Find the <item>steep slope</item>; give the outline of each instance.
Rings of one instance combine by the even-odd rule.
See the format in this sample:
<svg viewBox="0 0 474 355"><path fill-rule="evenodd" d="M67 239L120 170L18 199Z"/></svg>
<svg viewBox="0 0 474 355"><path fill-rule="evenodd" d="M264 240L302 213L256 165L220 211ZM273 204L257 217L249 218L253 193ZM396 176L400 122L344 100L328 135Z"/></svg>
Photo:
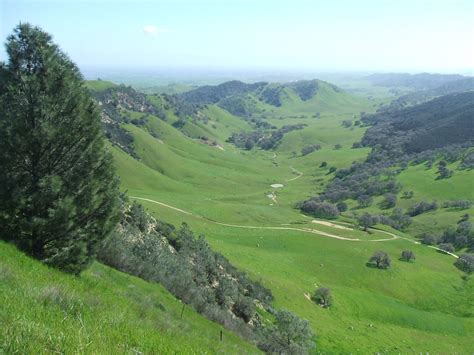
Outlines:
<svg viewBox="0 0 474 355"><path fill-rule="evenodd" d="M195 311L179 302L160 285L149 283L96 263L79 278L51 269L17 251L13 246L0 242L0 344L0 352L11 353L50 353L54 352L107 353L222 353L258 353L258 350L228 331L199 315ZM219 340L221 330L223 334L223 341Z"/></svg>
<svg viewBox="0 0 474 355"><path fill-rule="evenodd" d="M195 104L215 104L238 116L245 117L259 116L263 117L274 116L310 115L312 117L323 112L340 113L347 112L351 108L355 108L355 112L363 109L364 104L361 99L350 96L337 87L321 80L311 80L283 84L267 83L246 84L238 81L227 82L216 86L206 86L195 89L180 95L183 100Z"/></svg>
<svg viewBox="0 0 474 355"><path fill-rule="evenodd" d="M456 227L463 215L472 215L474 197L471 186L474 175L473 166L474 126L474 92L468 91L439 97L418 105L401 109L391 108L363 117L362 121L370 125L362 137L362 144L372 150L364 164L357 163L337 171L321 196L335 202L343 200L348 204L350 213L361 215L365 213L375 214L384 218L391 215L396 209L403 214L412 214L403 229L413 235L422 237L426 233L432 234L437 243L448 240L455 245L457 250L463 250L472 243L473 236L466 232L455 241L456 235L452 233L452 237L443 236L448 230ZM427 204L435 202L431 210L414 213L408 212L420 204ZM382 195L389 193L396 203L389 207L384 206L385 199ZM374 199L365 206L359 200L371 195ZM451 205L456 202L461 206L455 207Z"/></svg>
<svg viewBox="0 0 474 355"><path fill-rule="evenodd" d="M230 81L214 86L202 86L190 91L181 94L180 96L186 101L195 104L214 104L227 97L252 92L260 89L267 84L262 82L253 84L248 84L238 81Z"/></svg>
<svg viewBox="0 0 474 355"><path fill-rule="evenodd" d="M365 118L364 121L370 124L375 124L366 133L363 139L363 144L382 149L393 154L406 154L417 153L443 147L454 144L472 144L474 137L474 91L465 93L446 95L416 106L400 110L390 110Z"/></svg>

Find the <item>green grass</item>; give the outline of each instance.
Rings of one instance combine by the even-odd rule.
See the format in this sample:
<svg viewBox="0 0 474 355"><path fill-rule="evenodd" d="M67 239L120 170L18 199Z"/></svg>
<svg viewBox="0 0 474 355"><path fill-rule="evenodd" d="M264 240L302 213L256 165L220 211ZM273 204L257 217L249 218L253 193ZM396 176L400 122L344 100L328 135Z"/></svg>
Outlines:
<svg viewBox="0 0 474 355"><path fill-rule="evenodd" d="M79 277L71 276L50 268L22 254L14 247L0 241L0 353L88 353L92 354L105 353L180 353L184 354L203 353L257 353L258 350L231 332L197 314L194 310L186 306L181 319L182 304L158 284L149 283L96 263ZM223 341L218 340L222 329Z"/></svg>
<svg viewBox="0 0 474 355"><path fill-rule="evenodd" d="M258 108L269 122L278 127L290 124L305 123L306 128L286 134L275 151L240 150L225 141L234 132L252 130L248 123L214 105L209 105L201 112L206 118L187 123L180 132L171 125L178 120L171 110L166 110L167 121L151 116L145 126L124 125L134 137L135 150L140 157L137 161L117 148L111 148L123 188L129 195L156 200L193 213L189 215L153 203L140 200L149 211L162 220L175 224L187 222L197 234L204 234L214 249L222 253L234 264L271 289L275 297L275 306L286 308L309 320L317 335L317 351L325 353L373 353L378 352L401 353L472 353L474 340L474 289L472 277L466 277L453 266L454 258L413 242L416 235L424 231L440 232L448 225L455 224L461 214L474 212L442 209L417 216L407 233L395 232L405 238L381 242L373 240L389 238L381 232L370 234L357 230L351 231L315 224L294 208L296 202L322 191L333 175L328 174L329 167L348 167L352 162L364 160L369 152L368 148L351 149L352 144L360 140L366 129L362 127L343 128L342 120L358 120L360 111L371 112L394 95L383 89L357 85L349 88L358 94L337 93L328 85L322 84L317 95L308 101L302 101L288 88L281 108L259 103ZM120 281L108 279L109 290L104 290L104 300L112 299L128 280L159 295L161 304L175 312L170 321L173 325L168 332L153 334L165 343L176 332L178 352L187 352L189 343L193 349L207 349L233 352L237 349L256 351L238 343L240 339L226 345L212 342L218 327L188 310L196 319L179 321L176 317L180 304L173 308L164 302L168 296L171 304L176 301L157 285L150 285L97 264L79 280L47 269L65 285L76 285L96 279L94 275L100 269L104 275L120 275ZM398 205L405 208L421 200L473 199L473 171L459 171L455 163L449 167L456 171L450 179L436 180L436 167L428 170L422 165L411 166L397 177L407 191L415 191L411 200L399 199ZM335 306L323 310L306 298L319 285L332 288ZM212 221L244 226L265 227L307 228L348 238L359 238L360 242L339 240L322 235L290 230L250 229L219 225ZM365 266L368 258L377 250L385 250L392 257L392 269L380 270ZM418 258L412 263L401 262L399 257L403 249L413 250ZM301 157L301 148L313 144L321 144L321 150ZM88 293L79 286L61 286L87 300ZM371 207L356 212L381 212L377 205L381 198L377 198ZM121 344L118 334L110 330L110 345ZM161 97L151 95L149 100L164 107ZM205 136L222 148L206 144L198 138ZM134 315L126 314L133 322L126 332L136 331ZM353 222L350 211L341 217L339 221ZM198 336L194 327L198 323L204 336ZM284 188L271 188L272 183L284 184ZM342 144L342 150L333 149L336 143ZM318 167L324 160L329 165L325 168ZM143 115L131 112L132 119ZM268 195L276 194L276 204ZM313 117L316 112L320 112L320 118ZM124 298L123 303L133 302ZM42 282L40 288L49 284Z"/></svg>
<svg viewBox="0 0 474 355"><path fill-rule="evenodd" d="M472 294L474 290L472 280L464 281L461 274L453 265L454 258L439 253L432 249L403 240L376 243L341 241L322 236L286 231L250 230L234 228L224 228L190 218L151 203L143 203L155 215L174 223L184 220L196 231L205 234L211 245L256 279L260 279L275 294L277 306L287 308L308 319L318 335L318 349L327 352L380 352L384 350L406 352L465 352L471 349L474 309ZM312 293L316 285L330 287L334 294L335 306L328 310L319 308L305 298L305 293ZM384 271L367 267L366 263L371 254L378 249L387 251L393 260L392 270ZM398 257L404 249L414 250L417 260L413 263L399 262Z"/></svg>
<svg viewBox="0 0 474 355"><path fill-rule="evenodd" d="M305 130L288 133L275 152L239 150L223 141L227 133L220 126L215 136L222 144L224 150L216 149L186 136L161 120L151 118L144 130L131 125L125 127L135 136L135 148L141 158L138 162L117 149L114 153L123 186L130 195L154 199L191 212L196 215L190 216L150 202L140 201L158 218L176 224L186 221L197 233L204 234L215 250L222 252L233 263L264 283L275 294L275 306L287 308L310 321L317 334L318 351L327 352L402 352L463 353L472 351L474 324L473 284L471 278L464 280L461 273L453 266L454 258L412 242L412 234L402 235L407 238L384 242L369 241L388 237L380 233L369 235L360 231L347 231L314 224L293 208L295 202L319 192L332 176L327 174L328 168L319 168L321 161L327 161L329 166L341 167L350 165L352 161L364 159L369 149L351 149L352 143L360 140L365 128L343 128L341 122L353 116L349 113L327 113L318 118L274 118L269 121L278 126L293 123L307 123ZM208 220L251 226L284 226L298 228L310 228L341 236L360 238L363 242L343 241L319 235L287 230L247 229L217 225ZM312 293L316 285L328 286L333 290L335 306L328 310L317 307L305 297L305 293ZM383 271L367 267L366 262L373 252L381 249L389 253L393 261L392 269ZM411 167L399 177L409 187L413 179L420 176L419 167ZM417 199L427 181L443 184L447 182L433 180L433 172L428 172L427 178L412 186ZM406 263L398 260L403 249L412 249L418 257L414 263ZM303 156L299 153L302 146L319 143L322 150ZM223 111L210 105L208 113L212 121L224 120ZM235 117L227 115L231 132L236 126ZM469 172L459 172L460 185L467 179ZM266 196L270 191L277 194L277 204ZM446 198L458 197L446 185ZM270 188L272 182L286 185L280 189ZM297 177L292 168L304 173L297 180L287 181ZM342 150L334 150L334 143L342 143ZM364 109L370 111L370 102ZM357 105L350 110L360 110ZM154 139L149 132L160 138Z"/></svg>

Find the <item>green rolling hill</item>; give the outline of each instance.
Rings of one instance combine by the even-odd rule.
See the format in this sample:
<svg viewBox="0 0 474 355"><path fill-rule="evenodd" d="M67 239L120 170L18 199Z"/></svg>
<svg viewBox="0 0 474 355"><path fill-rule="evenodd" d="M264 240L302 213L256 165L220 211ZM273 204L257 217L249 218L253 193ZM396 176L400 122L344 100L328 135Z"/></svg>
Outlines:
<svg viewBox="0 0 474 355"><path fill-rule="evenodd" d="M317 222L300 214L294 206L297 202L322 192L334 177L329 168L346 168L354 162L363 162L371 151L369 147L352 148L365 134L368 126L358 123L360 112L373 113L386 99L370 99L350 95L325 82L313 81L304 89L295 88L295 84L229 84L226 95L213 87L198 88L177 96L149 95L148 100L165 114L160 116L121 107L117 113L130 119L120 122L120 128L133 138L134 158L114 144L113 151L123 188L160 219L176 224L186 221L196 232L204 234L214 249L222 253L233 263L273 291L276 306L287 308L309 321L317 336L317 350L323 352L423 352L462 353L472 350L474 324L473 283L453 265L454 258L419 243L415 237L423 231L443 231L434 221L444 226L456 223L460 216L473 210L440 209L416 216L406 234L381 224L369 234L357 229L355 215L365 212L384 213L376 206L383 197L376 197L371 207L361 208L349 201L349 208L335 223ZM414 191L415 200L398 200L402 209L421 199L437 199L441 202L459 198L472 199L469 186L473 176L472 170L456 171L451 179L435 180L435 166L431 170L415 164L399 174L396 179L403 184L403 190ZM242 149L227 141L232 133L261 132L265 138L285 125L303 124L304 128L285 133L272 149ZM318 308L308 297L320 285L332 288L335 305L329 309ZM366 262L375 250L385 250L393 260L392 269L383 271L367 267ZM417 257L414 263L399 261L401 251L407 249L414 251ZM301 149L309 145L320 145L314 152L303 156ZM279 105L269 103L271 96L265 89L276 91ZM252 109L248 111L238 109L238 105ZM297 91L309 90L306 96ZM460 162L450 164L455 169Z"/></svg>

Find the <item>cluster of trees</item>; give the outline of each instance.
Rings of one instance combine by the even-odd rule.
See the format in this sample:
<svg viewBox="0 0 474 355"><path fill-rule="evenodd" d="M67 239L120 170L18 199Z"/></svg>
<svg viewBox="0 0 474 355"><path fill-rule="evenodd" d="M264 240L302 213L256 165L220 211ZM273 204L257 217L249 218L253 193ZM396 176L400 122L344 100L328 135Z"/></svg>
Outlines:
<svg viewBox="0 0 474 355"><path fill-rule="evenodd" d="M227 142L233 143L236 147L245 149L250 150L254 148L256 143L257 143L263 138L265 134L265 130L255 130L257 131L249 132L233 133L227 140Z"/></svg>
<svg viewBox="0 0 474 355"><path fill-rule="evenodd" d="M470 221L469 215L465 214L458 222L456 226L451 226L439 235L431 233L424 233L419 237L423 243L429 245L437 245L441 248L452 253L456 250L461 250L467 247L470 251L474 251L474 230Z"/></svg>
<svg viewBox="0 0 474 355"><path fill-rule="evenodd" d="M377 224L384 224L401 231L405 230L412 224L412 219L400 208L396 208L392 210L391 214L376 215L367 213L363 214L357 218L359 226L360 226L366 231L371 227Z"/></svg>
<svg viewBox="0 0 474 355"><path fill-rule="evenodd" d="M399 208L394 208L391 214L389 215L381 215L380 218L380 223L383 224L388 225L398 230L403 231L405 230L411 225L412 221L411 217L405 213L404 213L403 209Z"/></svg>
<svg viewBox="0 0 474 355"><path fill-rule="evenodd" d="M103 90L90 90L91 94L96 101L100 103L102 109L116 119L121 120L117 115L121 115L120 110L123 109L138 112L148 113L164 119L166 119L163 109L154 105L150 102L145 94L137 91L130 86L120 85L112 87Z"/></svg>
<svg viewBox="0 0 474 355"><path fill-rule="evenodd" d="M213 251L203 237L196 238L185 223L178 229L171 225L154 219L137 203L130 204L123 199L120 224L111 237L104 242L99 254L99 260L112 267L152 282L159 282L178 298L191 306L211 320L218 322L258 345L262 350L277 349L284 352L299 346L303 349L311 342L314 335L308 323L287 311L273 309L269 304L273 298L271 292L259 283L251 280L243 273L230 264L228 260L220 254ZM264 324L256 309L257 302L275 316L276 322L271 325ZM297 328L307 329L305 335L296 336L292 331ZM285 339L284 344L269 345L276 339Z"/></svg>
<svg viewBox="0 0 474 355"><path fill-rule="evenodd" d="M328 202L322 201L316 196L308 200L298 203L297 206L303 212L317 218L332 219L336 218L340 215L340 211L336 205Z"/></svg>
<svg viewBox="0 0 474 355"><path fill-rule="evenodd" d="M352 199L356 200L361 196L363 200L367 196L375 196L389 193L396 194L400 191L401 185L395 180L393 171L377 165L365 162L363 163L355 163L349 168L338 169L335 173L334 178L326 187L324 192L320 195L321 199L330 201L334 203L348 199Z"/></svg>
<svg viewBox="0 0 474 355"><path fill-rule="evenodd" d="M260 91L259 96L260 100L268 104L276 107L280 107L282 104L281 99L281 95L284 91L284 86L280 85L267 85Z"/></svg>
<svg viewBox="0 0 474 355"><path fill-rule="evenodd" d="M389 255L385 252L383 251L376 251L370 258L368 263L370 264L368 265L375 265L377 268L382 269L387 269L391 267L391 259ZM414 252L410 250L403 250L401 254L400 260L408 262L415 261L416 257Z"/></svg>
<svg viewBox="0 0 474 355"><path fill-rule="evenodd" d="M369 258L368 265L373 266L380 269L387 269L391 267L391 259L389 255L384 251L377 251ZM399 260L410 262L415 261L416 257L414 252L410 250L403 250Z"/></svg>
<svg viewBox="0 0 474 355"><path fill-rule="evenodd" d="M205 109L205 104L201 104L187 101L182 98L181 96L177 95L162 94L161 96L162 101L161 108L165 110L172 110L175 115L181 120L198 119L205 117L201 117L200 112L204 107ZM166 115L160 116L160 118L166 121ZM159 107L157 100L154 107Z"/></svg>
<svg viewBox="0 0 474 355"><path fill-rule="evenodd" d="M453 171L451 170L447 167L447 162L443 160L441 160L438 164L438 169L437 173L438 175L438 179L445 179L450 177L453 175Z"/></svg>
<svg viewBox="0 0 474 355"><path fill-rule="evenodd" d="M139 159L139 157L135 150L134 144L134 140L133 136L118 123L106 120L102 125L104 129L106 138L114 145L118 147L127 153L135 159ZM104 113L101 114L104 115Z"/></svg>
<svg viewBox="0 0 474 355"><path fill-rule="evenodd" d="M271 292L256 282L251 281L246 275L235 268L220 254L213 252L203 237L196 238L185 223L178 229L171 225L156 220L144 211L143 207L137 203L129 204L125 199L122 204L122 213L119 227L114 231L112 237L103 243L99 256L99 260L112 267L147 280L160 283L178 298L214 320L223 323L232 323L236 316L239 320L237 327L249 322L255 315L255 299L266 305L272 300Z"/></svg>
<svg viewBox="0 0 474 355"><path fill-rule="evenodd" d="M358 217L358 222L359 226L363 228L364 231L369 231L367 230L376 224L379 223L380 219L379 216L375 215L372 215L368 213L364 213L364 214Z"/></svg>
<svg viewBox="0 0 474 355"><path fill-rule="evenodd" d="M304 156L309 154L313 152L321 149L321 145L317 144L314 144L306 146L301 149L301 155Z"/></svg>
<svg viewBox="0 0 474 355"><path fill-rule="evenodd" d="M297 94L301 99L301 100L306 101L314 97L314 96L317 92L319 88L319 82L316 80L309 80L311 81L301 80L303 81L298 81L294 83L290 84L290 86Z"/></svg>
<svg viewBox="0 0 474 355"><path fill-rule="evenodd" d="M452 201L447 201L443 203L443 208L449 208L464 209L468 209L472 207L473 203L473 201L469 200L450 200Z"/></svg>
<svg viewBox="0 0 474 355"><path fill-rule="evenodd" d="M392 193L388 193L384 195L384 199L380 202L379 207L382 209L389 209L395 207L397 202L397 195Z"/></svg>
<svg viewBox="0 0 474 355"><path fill-rule="evenodd" d="M189 103L196 104L214 104L228 97L247 93L262 89L268 84L264 82L260 82L249 84L234 80L235 81L230 81L217 85L211 85L201 86L189 91L176 95L180 98Z"/></svg>
<svg viewBox="0 0 474 355"><path fill-rule="evenodd" d="M412 217L416 216L429 211L437 210L439 206L436 200L434 200L430 202L426 201L420 201L420 202L413 205L408 208L407 214Z"/></svg>
<svg viewBox="0 0 474 355"><path fill-rule="evenodd" d="M251 132L234 133L229 137L227 141L236 145L237 147L246 149L251 150L254 146L258 146L262 149L267 150L273 149L279 145L284 135L285 134L294 130L299 130L303 129L307 125L303 124L296 124L292 125L286 125L280 128L269 133L262 129Z"/></svg>
<svg viewBox="0 0 474 355"><path fill-rule="evenodd" d="M474 91L459 93L442 96L416 106L400 109L387 110L363 118L363 122L374 125L367 130L362 140L363 145L373 147L380 160L397 160L406 155L447 147L458 144L462 144L466 146L472 146L474 134L474 127L471 120L474 109Z"/></svg>
<svg viewBox="0 0 474 355"><path fill-rule="evenodd" d="M234 96L230 96L223 99L218 103L218 106L226 110L232 114L241 117L246 118L250 118L259 111L256 104L252 98L246 95L236 95Z"/></svg>
<svg viewBox="0 0 474 355"><path fill-rule="evenodd" d="M390 214L382 214L378 215L366 213L358 217L358 223L365 230L378 223L388 225L398 230L404 231L411 225L413 217L426 212L438 209L438 204L435 200L431 202L423 201L420 202L409 207L409 208L406 212L402 209L397 207L392 210ZM379 204L382 209L395 207L396 203L396 195L387 194L384 200ZM456 207L467 208L472 205L470 201L458 200L460 201L449 201L445 203L445 207L451 206ZM427 244L438 244L432 240L434 239L433 235L422 235L426 238ZM362 205L359 200L359 205L365 208L367 204ZM360 196L364 199L369 197ZM301 209L304 206L300 206Z"/></svg>
<svg viewBox="0 0 474 355"><path fill-rule="evenodd" d="M275 131L271 133L269 137L267 136L263 137L258 143L259 147L265 150L269 150L274 148L278 146L283 138L284 134L295 130L299 130L303 129L307 124L301 124L286 125Z"/></svg>
<svg viewBox="0 0 474 355"><path fill-rule="evenodd" d="M369 206L372 204L373 200L373 199L371 196L363 194L364 195L360 195L357 197L357 201L360 208L364 208Z"/></svg>
<svg viewBox="0 0 474 355"><path fill-rule="evenodd" d="M474 167L474 150L469 150L471 151L466 152L461 161L461 168L468 169L473 169Z"/></svg>
<svg viewBox="0 0 474 355"><path fill-rule="evenodd" d="M147 98L146 95L135 90L129 86L120 85L101 90L90 90L93 100L100 106L102 126L105 132L106 136L113 145L117 146L136 159L139 159L134 149L133 137L129 132L122 127L122 123L131 123L137 125L144 125L150 115L154 115L166 121L166 114L162 108L152 104ZM140 118L131 118L128 110L144 113Z"/></svg>

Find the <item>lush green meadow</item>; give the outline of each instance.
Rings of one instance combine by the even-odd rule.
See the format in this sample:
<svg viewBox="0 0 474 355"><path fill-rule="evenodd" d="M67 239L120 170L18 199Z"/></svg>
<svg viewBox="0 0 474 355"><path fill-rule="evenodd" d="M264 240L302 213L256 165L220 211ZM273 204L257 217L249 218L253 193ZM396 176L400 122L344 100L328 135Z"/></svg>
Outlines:
<svg viewBox="0 0 474 355"><path fill-rule="evenodd" d="M241 150L224 141L234 129L250 129L246 122L212 105L206 109L211 123L201 126L202 131L210 132L221 148L204 143L188 132L188 136L172 127L173 117L167 123L151 116L145 127L125 126L135 136L135 148L141 160L136 160L114 147L114 156L124 189L132 196L153 200L180 209L176 210L150 201L140 200L156 217L175 224L186 222L198 233L204 234L213 247L273 291L276 305L288 309L309 320L317 334L318 350L322 352L404 352L463 353L472 351L474 328L474 291L472 281L453 266L454 258L414 242L413 235L433 223L428 214L417 217L409 234L394 232L403 238L385 241L373 241L392 237L376 231L370 234L357 230L347 230L314 223L293 207L295 203L320 191L332 176L328 172L329 167L343 167L364 159L369 151L365 148L351 149L352 143L359 141L365 130L360 127L344 128L342 120L355 120L359 112L374 110L374 102L351 96L352 104L346 99L344 109L326 111L315 104L310 110L320 109L321 117L293 117L305 111L301 102L286 103L281 110L268 120L278 128L286 124L306 123L305 129L287 133L275 151ZM420 199L439 199L472 198L469 180L473 172L460 171L447 181L435 180L434 169L425 171L422 166L412 166L398 177L406 188L414 191L415 197L411 201L399 200L403 207ZM320 285L332 288L335 305L329 309L319 308L307 298ZM377 250L385 250L394 261L391 270L379 270L366 266L369 257ZM433 213L433 219L444 218L454 224L461 212L441 209ZM410 264L399 260L401 250L412 249L418 258ZM301 156L301 148L310 144L321 144L321 150ZM340 240L323 234L353 239L360 241ZM352 222L349 211L340 219ZM282 188L271 188L274 183L284 184ZM333 148L336 143L342 144L341 150ZM319 168L323 160L328 163L327 167Z"/></svg>

